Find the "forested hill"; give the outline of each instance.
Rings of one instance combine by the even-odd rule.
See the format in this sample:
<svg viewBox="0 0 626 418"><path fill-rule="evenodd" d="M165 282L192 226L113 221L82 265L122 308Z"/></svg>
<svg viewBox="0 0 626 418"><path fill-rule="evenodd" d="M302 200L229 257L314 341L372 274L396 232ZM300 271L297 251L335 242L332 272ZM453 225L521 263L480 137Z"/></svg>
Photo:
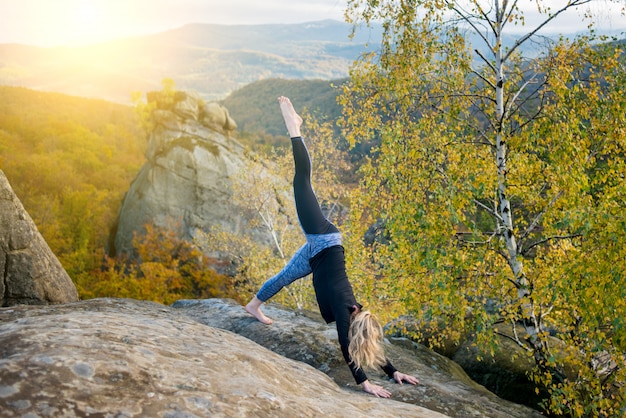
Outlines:
<svg viewBox="0 0 626 418"><path fill-rule="evenodd" d="M332 80L300 80L268 79L255 82L245 86L233 92L221 102L226 107L237 124L240 132L260 134L261 133L278 136L283 136L285 132L284 122L278 110L276 98L282 94L292 98L299 109L307 111L322 120L335 120L341 115L341 110L336 101L339 87L346 79Z"/></svg>
<svg viewBox="0 0 626 418"><path fill-rule="evenodd" d="M331 80L347 77L350 66L363 52L378 52L381 40L381 27L365 28L360 26L351 40L352 25L341 21L327 20L300 24L237 25L193 24L156 34L79 47L44 48L17 44L0 44L0 85L21 86L38 90L59 92L77 96L99 98L121 103L130 104L132 91L159 90L163 78L172 78L179 89L197 91L205 100L222 100L233 91L256 81L274 78L293 80ZM516 37L504 37L508 44L514 42Z"/></svg>
<svg viewBox="0 0 626 418"><path fill-rule="evenodd" d="M119 205L130 183L145 160L144 154L146 139L132 107L99 100L72 97L56 93L44 93L23 88L0 86L0 168L5 174L18 197L53 251L75 281L78 273L100 265L111 227L119 209Z"/></svg>
<svg viewBox="0 0 626 418"><path fill-rule="evenodd" d="M349 37L352 26L342 22L328 20L303 24L235 25L194 24L158 34L75 48L41 48L23 45L0 44L0 85L17 85L39 90L60 92L78 96L102 98L121 103L129 103L132 91L159 90L163 78L172 78L179 89L196 91L206 100L223 99L231 92L252 82L270 78L299 79L332 79L346 77L351 63L370 46L379 44L380 36L377 30L362 29L352 41Z"/></svg>

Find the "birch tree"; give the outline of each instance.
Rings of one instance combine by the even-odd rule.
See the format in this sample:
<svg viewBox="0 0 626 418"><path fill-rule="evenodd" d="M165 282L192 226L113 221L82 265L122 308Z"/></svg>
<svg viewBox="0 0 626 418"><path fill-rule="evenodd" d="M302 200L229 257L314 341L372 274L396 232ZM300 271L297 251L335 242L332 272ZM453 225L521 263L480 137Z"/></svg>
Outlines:
<svg viewBox="0 0 626 418"><path fill-rule="evenodd" d="M625 221L624 172L624 65L621 44L595 36L591 22L588 33L573 39L550 40L540 36L543 28L558 21L564 13L577 9L582 20L591 18L590 0L572 0L557 2L487 1L349 0L346 14L348 21L357 24L383 23L383 39L380 51L365 56L355 63L341 100L344 107L346 133L352 144L377 137L380 144L372 150L372 159L362 168L363 184L353 203L353 240L355 249L368 226L382 225L372 244L354 251L351 267L360 287L370 289L371 299L391 313L410 313L438 329L432 345L470 332L485 354L493 354L503 337L516 342L536 363L534 382L547 388L551 396L543 405L550 412L580 416L624 414L624 304L625 238L619 231ZM532 3L543 20L527 26L522 6Z"/></svg>

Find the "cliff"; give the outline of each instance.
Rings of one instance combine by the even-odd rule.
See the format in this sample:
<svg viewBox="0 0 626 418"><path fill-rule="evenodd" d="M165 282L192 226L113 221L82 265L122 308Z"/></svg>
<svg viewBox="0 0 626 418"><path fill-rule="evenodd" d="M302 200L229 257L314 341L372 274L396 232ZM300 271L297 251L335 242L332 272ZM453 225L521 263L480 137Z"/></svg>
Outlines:
<svg viewBox="0 0 626 418"><path fill-rule="evenodd" d="M150 136L146 153L146 161L126 193L119 215L114 238L114 248L109 252L115 254L132 252L132 241L134 232L141 233L144 225L149 223L177 231L181 238L191 240L198 229L207 229L218 226L235 233L247 226L246 211L232 203L234 177L252 163L245 157L243 146L230 135L236 128L236 123L230 116L227 109L216 103L206 103L198 96L192 93L176 92L173 97L163 98L157 93L149 96L149 101L156 104L157 108L153 113L154 128Z"/></svg>
<svg viewBox="0 0 626 418"><path fill-rule="evenodd" d="M2 275L0 282L0 306L9 306L19 304L50 304L70 302L78 300L77 290L68 275L39 232L33 221L12 189L4 173L0 169L0 271Z"/></svg>

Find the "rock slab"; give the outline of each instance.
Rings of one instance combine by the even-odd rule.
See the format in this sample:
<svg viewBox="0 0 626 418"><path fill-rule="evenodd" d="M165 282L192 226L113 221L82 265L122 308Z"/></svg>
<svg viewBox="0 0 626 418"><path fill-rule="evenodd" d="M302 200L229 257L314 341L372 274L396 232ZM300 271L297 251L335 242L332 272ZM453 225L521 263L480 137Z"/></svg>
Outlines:
<svg viewBox="0 0 626 418"><path fill-rule="evenodd" d="M264 312L275 322L269 326L263 325L245 312L237 302L227 299L207 299L203 300L180 300L171 305L201 323L237 333L283 356L306 363L330 376L339 386L355 394L362 394L361 388L357 386L340 352L335 324L325 324L318 312L306 312L298 313L276 304L264 305ZM453 417L529 418L542 416L538 411L500 398L469 378L460 366L447 358L405 338L389 338L386 348L386 355L398 369L405 373L416 376L421 382L418 386L396 384L380 371L368 372L369 379L391 391L393 399L412 404Z"/></svg>
<svg viewBox="0 0 626 418"><path fill-rule="evenodd" d="M182 417L385 417L389 416L439 418L446 416L418 406L343 390L325 374L304 363L285 358L239 335L199 323L179 310L151 302L117 299L95 299L61 305L0 308L0 416L7 417Z"/></svg>

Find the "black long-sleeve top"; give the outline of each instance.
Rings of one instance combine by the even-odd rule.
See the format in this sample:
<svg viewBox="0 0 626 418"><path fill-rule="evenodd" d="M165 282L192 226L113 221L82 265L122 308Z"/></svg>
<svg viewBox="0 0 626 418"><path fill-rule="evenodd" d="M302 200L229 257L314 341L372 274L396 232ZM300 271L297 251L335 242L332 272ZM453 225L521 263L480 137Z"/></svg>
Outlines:
<svg viewBox="0 0 626 418"><path fill-rule="evenodd" d="M357 303L350 283L346 274L344 248L338 245L323 249L309 261L313 274L313 283L320 312L326 323L336 322L339 342L344 359L348 365L357 384L363 383L368 378L362 368L357 368L352 361L348 353L350 317L353 308ZM386 364L381 369L392 379L396 368L387 360Z"/></svg>

